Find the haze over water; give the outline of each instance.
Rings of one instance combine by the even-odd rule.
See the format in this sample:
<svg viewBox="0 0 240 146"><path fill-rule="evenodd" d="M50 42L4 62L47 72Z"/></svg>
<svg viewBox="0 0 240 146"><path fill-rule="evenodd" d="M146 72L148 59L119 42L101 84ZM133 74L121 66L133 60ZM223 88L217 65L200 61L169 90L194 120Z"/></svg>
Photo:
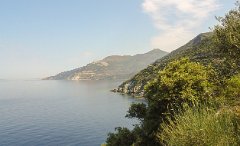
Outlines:
<svg viewBox="0 0 240 146"><path fill-rule="evenodd" d="M107 133L114 130L114 128L119 126L130 127L137 122L125 118L126 112L132 102L141 102L141 100L136 101L136 99L109 92L109 90L117 86L120 82L98 81L16 81L0 81L0 145L3 146L17 146L21 145L28 146L37 145L52 146L57 145L59 146L64 145L98 146L106 140Z"/></svg>

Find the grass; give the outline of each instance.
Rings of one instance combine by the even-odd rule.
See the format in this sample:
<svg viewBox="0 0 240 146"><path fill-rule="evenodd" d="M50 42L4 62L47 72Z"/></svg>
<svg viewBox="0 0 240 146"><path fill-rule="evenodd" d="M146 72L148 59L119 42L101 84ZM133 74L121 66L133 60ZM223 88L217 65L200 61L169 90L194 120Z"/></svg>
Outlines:
<svg viewBox="0 0 240 146"><path fill-rule="evenodd" d="M176 115L174 120L168 120L168 122L161 125L159 134L157 136L159 140L163 145L176 146L196 146L194 145L201 146L231 146L240 145L239 140L239 125L238 120L234 112L228 109L223 109L219 110L209 109L202 107L198 108L189 108L184 112L180 114Z"/></svg>

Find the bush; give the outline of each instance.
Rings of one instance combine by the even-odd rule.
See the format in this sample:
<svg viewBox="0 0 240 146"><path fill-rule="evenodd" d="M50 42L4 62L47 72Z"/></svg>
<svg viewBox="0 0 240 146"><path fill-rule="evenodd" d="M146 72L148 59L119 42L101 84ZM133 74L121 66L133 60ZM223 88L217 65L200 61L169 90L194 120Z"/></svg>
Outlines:
<svg viewBox="0 0 240 146"><path fill-rule="evenodd" d="M145 89L146 93L146 97L151 103L158 102L165 100L168 101L173 105L177 105L185 103L194 104L200 102L198 101L204 102L208 100L214 93L214 88L213 81L215 73L210 67L206 67L196 62L192 62L187 58L182 58L182 59L174 61L170 63L161 71L159 73L158 77L152 81L148 83ZM164 106L170 106L168 105L161 105Z"/></svg>
<svg viewBox="0 0 240 146"><path fill-rule="evenodd" d="M234 76L227 80L226 83L225 89L223 90L224 94L223 92L224 95L230 103L235 104L240 104L240 74L238 74Z"/></svg>

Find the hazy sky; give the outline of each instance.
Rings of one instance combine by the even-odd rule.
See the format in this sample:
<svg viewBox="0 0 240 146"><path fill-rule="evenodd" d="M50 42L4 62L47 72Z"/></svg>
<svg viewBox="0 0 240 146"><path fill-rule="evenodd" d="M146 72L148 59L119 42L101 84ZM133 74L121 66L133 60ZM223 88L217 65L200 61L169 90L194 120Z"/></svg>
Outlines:
<svg viewBox="0 0 240 146"><path fill-rule="evenodd" d="M117 0L19 0L0 0L0 78L15 79L40 78L55 74L62 71L72 69L113 54L131 54L144 53L154 48L158 48L169 52L184 44L198 34L209 30L216 22L213 16L222 16L230 9L234 7L235 0Z"/></svg>

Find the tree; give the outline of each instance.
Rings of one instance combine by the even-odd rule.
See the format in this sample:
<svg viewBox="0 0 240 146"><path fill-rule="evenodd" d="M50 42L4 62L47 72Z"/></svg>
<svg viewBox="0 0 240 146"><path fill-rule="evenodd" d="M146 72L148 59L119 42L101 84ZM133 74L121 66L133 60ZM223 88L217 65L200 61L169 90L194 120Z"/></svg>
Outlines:
<svg viewBox="0 0 240 146"><path fill-rule="evenodd" d="M236 4L236 8L234 9L229 11L225 16L226 17L218 17L217 19L220 23L220 24L215 26L214 30L214 34L218 45L219 48L220 46L221 51L230 55L230 57L239 57L240 47L240 4L238 1Z"/></svg>
<svg viewBox="0 0 240 146"><path fill-rule="evenodd" d="M107 141L106 139L107 146L130 146L134 143L136 139L134 135L129 129L125 128L124 128L119 127L115 128L116 133L109 133L108 136Z"/></svg>
<svg viewBox="0 0 240 146"><path fill-rule="evenodd" d="M141 121L144 120L144 116L145 118L147 107L146 109L146 104L142 103L133 103L130 108L129 107L128 114L127 113L126 117L131 118L136 118Z"/></svg>
<svg viewBox="0 0 240 146"><path fill-rule="evenodd" d="M221 66L223 66L218 70L221 72L221 76L225 78L229 78L233 75L237 74L240 69L240 4L238 1L236 4L236 8L232 10L231 10L223 17L216 17L219 22L219 24L215 26L213 31L215 43L215 48L219 49L218 53L223 55L222 60Z"/></svg>

